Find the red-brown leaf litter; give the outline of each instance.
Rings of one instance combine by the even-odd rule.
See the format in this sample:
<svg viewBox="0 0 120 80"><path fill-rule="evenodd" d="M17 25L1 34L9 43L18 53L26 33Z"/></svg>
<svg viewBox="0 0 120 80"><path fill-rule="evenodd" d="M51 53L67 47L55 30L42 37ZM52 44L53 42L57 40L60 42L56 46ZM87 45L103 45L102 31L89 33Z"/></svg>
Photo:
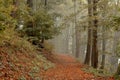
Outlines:
<svg viewBox="0 0 120 80"><path fill-rule="evenodd" d="M82 67L83 69L84 65L82 65L78 62L72 57L68 55L62 54L57 54L56 53L55 58L53 62L55 63L55 67L50 69L46 71L44 71L41 73L42 77L42 80L114 80L114 78L110 77L95 77L92 73L88 73L82 70Z"/></svg>
<svg viewBox="0 0 120 80"><path fill-rule="evenodd" d="M30 66L34 66L32 62L32 61L35 57L35 55L23 54L22 52L18 51L11 52L7 53L5 52L9 49L7 48L0 48L0 61L1 59L0 64L0 80L115 80L111 77L95 77L92 73L88 73L82 70L83 66L84 68L85 66L76 61L76 59L68 55L62 54L55 54L51 57L52 56L48 56L52 54L47 54L44 50L45 55L44 56L48 57L48 60L51 60L55 65L54 67L46 70L44 70L41 68L40 68L41 70L37 72L39 73L34 74L35 77L39 77L38 79L32 78L33 77L29 74L30 72L32 67ZM10 54L10 53L14 53L15 54Z"/></svg>

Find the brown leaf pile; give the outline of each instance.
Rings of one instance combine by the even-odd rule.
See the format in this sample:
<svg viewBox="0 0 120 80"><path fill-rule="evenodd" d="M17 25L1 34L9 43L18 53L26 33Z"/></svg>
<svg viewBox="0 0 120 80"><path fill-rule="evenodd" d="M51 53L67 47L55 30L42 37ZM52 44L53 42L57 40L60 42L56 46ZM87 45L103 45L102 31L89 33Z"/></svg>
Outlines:
<svg viewBox="0 0 120 80"><path fill-rule="evenodd" d="M114 80L114 78L110 77L95 77L93 74L84 72L81 68L85 67L78 62L72 57L67 55L56 55L55 58L56 58L54 62L56 65L57 66L41 73L42 77L42 80Z"/></svg>

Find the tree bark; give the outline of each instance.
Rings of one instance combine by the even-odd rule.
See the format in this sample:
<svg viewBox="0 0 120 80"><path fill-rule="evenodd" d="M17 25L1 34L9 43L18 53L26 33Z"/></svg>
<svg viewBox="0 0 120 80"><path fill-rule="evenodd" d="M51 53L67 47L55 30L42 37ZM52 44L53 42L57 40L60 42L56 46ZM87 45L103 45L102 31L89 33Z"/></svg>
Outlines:
<svg viewBox="0 0 120 80"><path fill-rule="evenodd" d="M92 50L91 52L92 42L92 36L91 38L92 32L92 18L91 20L92 16L92 0L88 0L88 14L89 18L88 27L88 35L87 48L86 55L84 63L85 64L89 65L90 63L90 58L91 54Z"/></svg>
<svg viewBox="0 0 120 80"><path fill-rule="evenodd" d="M80 44L79 41L80 43L79 39L80 41L79 37L80 37L79 33L79 29L77 25L77 20L76 11L77 13L76 6L77 8L76 3L77 3L76 0L74 0L74 15L75 13L74 19L75 31L75 38L76 42L75 40L76 45L75 43L76 47L75 52L75 57L78 58L79 56L80 50L79 52Z"/></svg>
<svg viewBox="0 0 120 80"><path fill-rule="evenodd" d="M94 16L93 23L93 35L92 33L93 37L93 41L92 39L93 46L92 44L92 50L91 63L92 67L97 68L98 66L98 54L97 41L97 29L98 25L97 12L97 5L98 1L97 0L93 0L93 18Z"/></svg>
<svg viewBox="0 0 120 80"><path fill-rule="evenodd" d="M101 67L99 68L104 69L105 63L105 52L106 48L105 50L106 43L105 36L105 27L102 27L102 39L103 37L102 44L102 58Z"/></svg>

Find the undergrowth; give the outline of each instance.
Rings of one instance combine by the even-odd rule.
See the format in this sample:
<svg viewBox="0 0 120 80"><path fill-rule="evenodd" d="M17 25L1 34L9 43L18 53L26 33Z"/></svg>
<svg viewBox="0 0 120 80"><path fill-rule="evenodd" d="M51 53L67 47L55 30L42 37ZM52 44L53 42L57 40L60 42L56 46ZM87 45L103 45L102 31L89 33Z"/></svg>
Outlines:
<svg viewBox="0 0 120 80"><path fill-rule="evenodd" d="M83 69L84 71L90 73L94 74L96 77L100 77L98 76L104 77L108 77L112 75L114 75L108 72L108 71L104 69L105 70L101 69L96 69L92 67L88 66L90 67L84 68Z"/></svg>
<svg viewBox="0 0 120 80"><path fill-rule="evenodd" d="M7 74L8 75L12 75L11 77L7 76L6 79L8 79L8 77L11 79L25 80L32 79L39 79L39 75L41 71L42 70L46 70L50 68L54 67L54 64L47 60L42 54L42 52L37 51L35 46L34 46L25 39L23 38L18 37L17 33L13 30L15 29L6 29L5 31L0 34L0 63L3 65L0 65L0 67L5 66L6 68L1 71L1 73L5 74L0 76L1 79L4 79L4 75ZM11 72L12 73L7 73L6 70L8 71L9 67ZM8 63L10 64L5 64ZM9 66L6 66L7 65Z"/></svg>

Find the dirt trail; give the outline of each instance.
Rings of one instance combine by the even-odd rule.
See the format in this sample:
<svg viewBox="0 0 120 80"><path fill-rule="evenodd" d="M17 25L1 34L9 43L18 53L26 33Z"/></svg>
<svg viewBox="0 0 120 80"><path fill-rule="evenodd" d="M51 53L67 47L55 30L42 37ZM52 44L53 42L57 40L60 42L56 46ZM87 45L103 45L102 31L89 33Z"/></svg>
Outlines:
<svg viewBox="0 0 120 80"><path fill-rule="evenodd" d="M42 72L43 79L41 80L115 80L111 78L101 78L103 77L95 78L95 76L93 74L84 72L81 68L83 68L83 65L82 65L78 62L72 57L68 55L60 54L59 55L57 54L55 58L54 62L56 65L55 67L46 71Z"/></svg>

